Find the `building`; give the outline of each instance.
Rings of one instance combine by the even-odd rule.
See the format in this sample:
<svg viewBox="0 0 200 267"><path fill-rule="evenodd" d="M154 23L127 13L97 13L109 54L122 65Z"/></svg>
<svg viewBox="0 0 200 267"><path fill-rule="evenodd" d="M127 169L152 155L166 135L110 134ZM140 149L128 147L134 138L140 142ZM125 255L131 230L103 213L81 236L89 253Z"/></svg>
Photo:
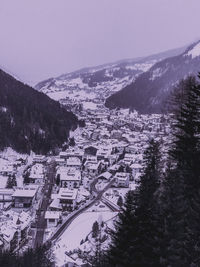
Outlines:
<svg viewBox="0 0 200 267"><path fill-rule="evenodd" d="M97 152L97 158L98 160L102 160L107 159L108 161L110 154L111 156L112 151L112 147L110 146L102 146L102 148L101 146Z"/></svg>
<svg viewBox="0 0 200 267"><path fill-rule="evenodd" d="M132 172L133 178L135 177L137 173L141 173L142 167L142 165L138 163L135 163L130 166L132 168Z"/></svg>
<svg viewBox="0 0 200 267"><path fill-rule="evenodd" d="M44 155L35 155L33 159L33 162L36 163L45 163L47 159Z"/></svg>
<svg viewBox="0 0 200 267"><path fill-rule="evenodd" d="M0 165L0 175L9 176L9 175L13 175L15 173L15 169L13 165L8 163L9 164L4 164Z"/></svg>
<svg viewBox="0 0 200 267"><path fill-rule="evenodd" d="M62 211L62 207L60 203L60 201L57 197L57 196L56 194L56 199L55 197L49 206L49 210L52 211Z"/></svg>
<svg viewBox="0 0 200 267"><path fill-rule="evenodd" d="M96 156L96 154L98 149L94 146L90 146L92 145L85 147L84 152L85 156L86 155Z"/></svg>
<svg viewBox="0 0 200 267"><path fill-rule="evenodd" d="M118 187L129 187L129 183L130 175L129 173L119 172L117 172L114 177L115 179L115 186Z"/></svg>
<svg viewBox="0 0 200 267"><path fill-rule="evenodd" d="M81 179L81 172L75 168L65 167L59 167L57 171L57 177L61 178L60 179L60 185L61 187L71 189L78 188L80 187Z"/></svg>
<svg viewBox="0 0 200 267"><path fill-rule="evenodd" d="M13 201L14 203L14 207L19 208L29 208L34 202L36 197L37 189L35 188L25 188L21 189L16 189L12 196Z"/></svg>
<svg viewBox="0 0 200 267"><path fill-rule="evenodd" d="M0 209L3 209L7 207L11 204L13 199L12 200L12 196L14 191L13 189L9 189L5 188L7 189L0 189Z"/></svg>
<svg viewBox="0 0 200 267"><path fill-rule="evenodd" d="M62 166L66 166L66 162L64 158L60 158L59 156L55 158L56 165Z"/></svg>
<svg viewBox="0 0 200 267"><path fill-rule="evenodd" d="M19 234L17 228L18 227L2 227L0 230L0 240L2 244L1 247L2 251L13 251L18 247L19 243Z"/></svg>
<svg viewBox="0 0 200 267"><path fill-rule="evenodd" d="M69 167L73 167L77 169L81 169L82 163L79 157L71 157L67 159L66 162L66 166Z"/></svg>
<svg viewBox="0 0 200 267"><path fill-rule="evenodd" d="M99 175L98 178L100 180L111 180L109 179L113 176L112 175L111 173L107 171L108 172L105 172Z"/></svg>
<svg viewBox="0 0 200 267"><path fill-rule="evenodd" d="M77 196L78 192L78 189L69 190L69 189L64 188L60 188L57 198L60 200L60 203L63 209L65 210L69 210L71 211L75 209L76 205Z"/></svg>
<svg viewBox="0 0 200 267"><path fill-rule="evenodd" d="M83 150L72 149L68 149L68 150L62 152L61 151L59 155L61 159L64 159L66 161L68 158L73 157L77 157L82 161L84 154Z"/></svg>
<svg viewBox="0 0 200 267"><path fill-rule="evenodd" d="M124 157L123 162L127 165L131 165L135 160L136 156L135 155L130 153L126 153Z"/></svg>
<svg viewBox="0 0 200 267"><path fill-rule="evenodd" d="M38 164L34 164L31 169L30 172L29 178L30 182L30 183L39 184L43 184L44 182L45 175L44 174L44 168L43 164L37 163Z"/></svg>
<svg viewBox="0 0 200 267"><path fill-rule="evenodd" d="M48 228L52 227L56 227L58 225L60 218L61 215L59 211L46 211L45 215L45 219L47 222L47 226Z"/></svg>
<svg viewBox="0 0 200 267"><path fill-rule="evenodd" d="M100 173L101 167L101 162L93 163L89 162L91 163L87 162L85 165L85 170L88 175L92 176L96 176Z"/></svg>
<svg viewBox="0 0 200 267"><path fill-rule="evenodd" d="M32 219L30 215L26 212L22 211L21 213L16 212L12 212L12 216L6 216L9 214L4 214L1 216L0 229L0 251L13 251L21 245L27 241L28 232L30 228L29 227Z"/></svg>

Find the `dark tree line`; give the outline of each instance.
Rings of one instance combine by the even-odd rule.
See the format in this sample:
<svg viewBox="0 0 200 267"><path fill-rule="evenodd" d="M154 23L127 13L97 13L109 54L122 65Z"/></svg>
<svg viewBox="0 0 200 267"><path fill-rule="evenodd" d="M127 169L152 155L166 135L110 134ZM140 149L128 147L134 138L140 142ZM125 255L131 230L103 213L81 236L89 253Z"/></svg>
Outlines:
<svg viewBox="0 0 200 267"><path fill-rule="evenodd" d="M32 150L37 153L45 153L57 147L60 147L68 138L70 129L76 128L78 121L76 117L73 113L67 111L65 108L61 107L59 103L51 99L47 96L16 80L1 70L0 71L0 149L10 146L20 152L29 152Z"/></svg>
<svg viewBox="0 0 200 267"><path fill-rule="evenodd" d="M3 267L37 267L35 266L42 267L50 267L54 266L47 256L47 251L46 247L38 247L38 248L34 250L32 249L28 249L23 255L19 255L15 253L9 252L0 252L0 266Z"/></svg>
<svg viewBox="0 0 200 267"><path fill-rule="evenodd" d="M111 233L112 242L109 248L97 262L95 266L102 267L122 267L127 266L145 267L149 266L154 267L160 266L167 267L200 267L200 86L195 77L191 76L180 83L176 90L176 95L174 94L172 107L174 112L173 135L169 150L168 160L163 173L163 169L159 144L152 140L149 144L144 156L144 164L143 173L139 185L135 191L129 191L126 197L125 202L115 224L115 228Z"/></svg>

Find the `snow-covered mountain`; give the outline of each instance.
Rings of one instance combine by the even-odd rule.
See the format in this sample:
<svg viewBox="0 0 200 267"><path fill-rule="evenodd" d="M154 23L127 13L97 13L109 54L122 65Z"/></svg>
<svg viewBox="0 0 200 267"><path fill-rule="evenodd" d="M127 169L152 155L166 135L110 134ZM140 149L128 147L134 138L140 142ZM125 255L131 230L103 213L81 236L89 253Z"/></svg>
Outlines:
<svg viewBox="0 0 200 267"><path fill-rule="evenodd" d="M177 56L167 58L155 64L146 72L140 75L135 81L118 92L109 97L106 101L106 106L110 108L114 108L118 107L125 108L132 108L136 109L141 112L148 113L161 111L166 100L176 84L182 79L186 78L189 74L197 75L200 70L200 40L187 48L184 52Z"/></svg>
<svg viewBox="0 0 200 267"><path fill-rule="evenodd" d="M74 99L77 101L95 99L93 98L104 100L111 95L125 87L131 83L142 73L147 71L156 63L165 58L179 54L183 51L183 48L179 48L147 57L144 58L130 59L120 61L95 67L87 68L83 69L70 73L62 75L56 78L51 78L47 80L41 82L35 86L36 89L46 94L50 97L56 100L69 99Z"/></svg>

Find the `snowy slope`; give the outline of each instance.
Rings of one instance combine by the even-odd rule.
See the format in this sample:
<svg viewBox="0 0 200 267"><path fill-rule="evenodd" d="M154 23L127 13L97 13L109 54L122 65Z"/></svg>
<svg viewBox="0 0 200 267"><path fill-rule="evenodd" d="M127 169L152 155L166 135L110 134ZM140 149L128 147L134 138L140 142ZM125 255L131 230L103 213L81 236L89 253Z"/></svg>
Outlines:
<svg viewBox="0 0 200 267"><path fill-rule="evenodd" d="M182 48L165 52L155 55L144 58L123 60L118 62L113 63L95 67L82 69L74 72L62 75L56 78L51 78L45 81L41 82L35 86L36 89L46 94L52 98L56 100L68 99L78 101L84 100L99 99L104 100L111 95L116 92L120 90L126 86L134 81L140 74L149 70L154 64L167 57L180 53L183 49Z"/></svg>
<svg viewBox="0 0 200 267"><path fill-rule="evenodd" d="M196 44L195 44L193 48L189 50L186 54L186 56L191 56L192 58L193 59L200 56L200 42Z"/></svg>

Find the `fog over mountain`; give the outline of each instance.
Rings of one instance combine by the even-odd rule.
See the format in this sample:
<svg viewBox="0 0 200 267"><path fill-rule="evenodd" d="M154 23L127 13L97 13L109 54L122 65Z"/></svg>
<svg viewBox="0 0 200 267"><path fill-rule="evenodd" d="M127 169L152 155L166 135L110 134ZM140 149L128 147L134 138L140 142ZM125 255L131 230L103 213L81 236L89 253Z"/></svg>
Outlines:
<svg viewBox="0 0 200 267"><path fill-rule="evenodd" d="M85 68L71 73L64 74L56 78L50 78L37 84L35 87L38 90L46 94L52 98L56 100L63 100L67 98L75 101L82 100L91 99L100 99L104 102L107 97L117 92L134 81L140 74L147 71L156 63L166 58L171 57L177 55L181 53L185 50L185 47L171 50L157 54L146 57L131 59L122 60L120 61L89 68Z"/></svg>
<svg viewBox="0 0 200 267"><path fill-rule="evenodd" d="M53 0L19 0L15 1L1 0L0 7L0 30L1 34L0 55L0 67L10 72L25 82L33 85L50 77L56 77L64 73L68 73L84 67L95 66L127 58L131 58L142 57L168 50L177 47L181 47L194 41L200 37L198 26L200 22L199 12L200 8L200 0L175 0L171 1L167 0L124 0L103 0L99 1L87 0L79 0L75 1L71 0L61 0L57 1Z"/></svg>

